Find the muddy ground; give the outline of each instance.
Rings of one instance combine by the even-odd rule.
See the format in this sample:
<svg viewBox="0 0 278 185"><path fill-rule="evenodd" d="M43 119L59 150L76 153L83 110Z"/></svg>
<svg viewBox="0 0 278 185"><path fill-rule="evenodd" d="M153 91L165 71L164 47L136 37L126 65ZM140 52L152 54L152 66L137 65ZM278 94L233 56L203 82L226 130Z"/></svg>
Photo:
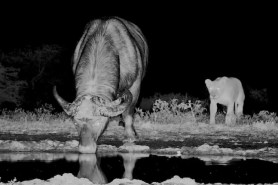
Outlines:
<svg viewBox="0 0 278 185"><path fill-rule="evenodd" d="M259 149L269 147L274 148L278 148L278 138L274 137L270 138L259 137L255 135L247 135L236 134L220 133L206 134L202 133L198 134L194 134L186 133L186 138L179 138L178 135L172 132L164 132L163 135L153 138L139 138L135 142L135 144L148 146L152 149L174 148L189 147L197 147L204 144L208 144L212 146L217 145L222 148L240 149L244 150ZM74 140L78 140L78 136L64 133L55 133L33 134L7 133L0 133L0 140L26 141L37 141L50 140L64 142ZM98 143L100 145L110 145L118 147L123 144L122 140L120 139L118 135L112 135L108 136L104 134L99 140Z"/></svg>
<svg viewBox="0 0 278 185"><path fill-rule="evenodd" d="M167 125L163 125L148 123L137 123L135 126L139 138L135 141L135 145L146 146L150 148L143 152L156 153L174 153L180 150L182 154L201 154L224 155L240 155L267 156L277 156L278 152L278 131L271 128L259 128L252 126L227 126L222 124L210 125L205 123L197 125L175 125L171 124ZM39 143L48 140L54 141L60 143L65 143L71 141L78 141L78 136L73 126L71 129L57 132L36 129L31 132L9 131L8 130L0 131L0 141L14 141L26 143ZM109 146L113 150L123 145L124 135L124 128L116 123L111 123L104 133L99 139L98 144L100 146ZM76 146L72 146L72 148L68 147L66 149L56 147L57 150L76 150ZM202 149L200 153L200 146L208 146L213 147L206 151ZM235 151L241 151L236 154ZM251 151L258 151L256 152L249 152Z"/></svg>

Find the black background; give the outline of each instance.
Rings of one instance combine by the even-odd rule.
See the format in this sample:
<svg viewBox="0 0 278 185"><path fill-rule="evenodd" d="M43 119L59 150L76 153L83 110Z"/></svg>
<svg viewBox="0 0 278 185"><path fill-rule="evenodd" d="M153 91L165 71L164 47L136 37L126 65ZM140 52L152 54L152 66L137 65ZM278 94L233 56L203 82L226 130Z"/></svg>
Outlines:
<svg viewBox="0 0 278 185"><path fill-rule="evenodd" d="M16 4L2 6L1 19L0 49L4 49L16 47L23 47L28 44L35 45L50 43L58 44L67 49L71 56L87 22L96 18L115 15L128 20L139 26L146 37L149 45L149 64L142 88L141 95L147 97L157 93L188 93L193 96L207 99L208 95L204 82L206 78L214 79L221 76L231 76L239 78L243 84L244 88L253 88L258 89L267 88L270 101L269 108L276 111L277 77L276 67L277 57L277 23L276 12L272 10L272 4L211 4L184 5L180 4L157 4L152 7L148 4L141 3L136 6L129 6L125 7L120 4L115 5L108 2L96 4L93 0L90 4L84 3L58 4L47 2L38 4ZM134 13L128 15L123 14Z"/></svg>

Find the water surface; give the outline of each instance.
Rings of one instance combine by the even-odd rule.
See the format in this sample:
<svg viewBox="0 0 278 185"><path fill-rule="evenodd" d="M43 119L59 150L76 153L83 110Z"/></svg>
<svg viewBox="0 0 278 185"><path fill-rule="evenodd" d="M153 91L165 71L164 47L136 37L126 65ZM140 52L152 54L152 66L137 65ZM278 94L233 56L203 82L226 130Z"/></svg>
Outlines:
<svg viewBox="0 0 278 185"><path fill-rule="evenodd" d="M61 175L65 173L72 173L74 176L87 178L94 183L108 183L112 181L116 178L140 179L148 183L157 182L161 182L171 178L176 174L182 178L187 177L194 179L196 182L203 183L271 183L278 182L278 177L277 173L278 169L277 159L258 159L236 157L198 156L163 156L144 154L120 153L109 154L100 154L96 155L92 154L64 153L0 153L0 172L1 182L7 182L16 178L18 181L31 180L36 178L46 180L57 175Z"/></svg>

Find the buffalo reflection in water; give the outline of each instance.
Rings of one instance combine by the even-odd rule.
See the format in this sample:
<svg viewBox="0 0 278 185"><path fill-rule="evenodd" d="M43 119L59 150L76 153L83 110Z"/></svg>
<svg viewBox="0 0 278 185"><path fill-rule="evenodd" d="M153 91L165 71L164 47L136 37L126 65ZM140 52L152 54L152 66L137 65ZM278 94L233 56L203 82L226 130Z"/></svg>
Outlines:
<svg viewBox="0 0 278 185"><path fill-rule="evenodd" d="M80 163L79 171L77 177L82 178L86 178L90 180L91 182L101 184L106 184L107 182L106 176L104 174L101 169L96 156L95 154L83 154L79 155L79 165Z"/></svg>
<svg viewBox="0 0 278 185"><path fill-rule="evenodd" d="M104 184L108 183L106 176L103 172L100 166L100 160L98 160L98 156L94 154L79 154L79 165L80 163L79 171L77 177L82 178L86 178L90 180L91 182L100 184ZM137 160L141 158L149 157L149 154L145 154L127 153L118 154L123 158L124 171L125 170L123 175L122 178L124 178L132 180L133 178L133 171ZM116 156L111 156L114 157Z"/></svg>

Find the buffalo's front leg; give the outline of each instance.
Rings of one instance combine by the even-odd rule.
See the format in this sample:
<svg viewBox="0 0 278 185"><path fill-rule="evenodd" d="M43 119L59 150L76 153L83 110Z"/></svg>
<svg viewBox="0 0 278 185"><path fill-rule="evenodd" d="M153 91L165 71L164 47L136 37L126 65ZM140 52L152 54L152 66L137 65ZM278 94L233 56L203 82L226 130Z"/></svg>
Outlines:
<svg viewBox="0 0 278 185"><path fill-rule="evenodd" d="M134 142L136 139L137 134L134 128L133 121L133 115L129 114L128 114L124 116L125 127L125 131L126 137L125 142Z"/></svg>
<svg viewBox="0 0 278 185"><path fill-rule="evenodd" d="M138 135L137 134L134 127L134 116L133 118L134 111L134 107L132 104L122 115L123 117L125 129L125 135L126 137L123 142L126 143L134 143L132 142L136 141Z"/></svg>
<svg viewBox="0 0 278 185"><path fill-rule="evenodd" d="M136 103L138 100L140 90L140 86L141 82L142 81L138 80L142 78L138 78L135 83L134 83L130 89L131 94L132 92L133 98L132 102L130 105L127 109L122 115L124 121L126 138L124 142L128 142L131 143L135 141L137 136L137 134L134 127L134 111Z"/></svg>

